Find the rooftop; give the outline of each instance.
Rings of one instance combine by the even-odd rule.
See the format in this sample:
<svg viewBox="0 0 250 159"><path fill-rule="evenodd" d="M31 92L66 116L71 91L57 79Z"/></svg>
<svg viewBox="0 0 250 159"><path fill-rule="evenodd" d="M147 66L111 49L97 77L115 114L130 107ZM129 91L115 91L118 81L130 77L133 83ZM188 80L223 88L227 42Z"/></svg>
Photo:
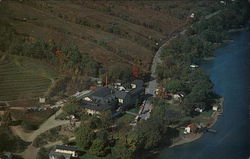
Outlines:
<svg viewBox="0 0 250 159"><path fill-rule="evenodd" d="M101 97L105 97L110 95L111 93L111 89L104 87L99 87L97 88L89 94L90 96Z"/></svg>
<svg viewBox="0 0 250 159"><path fill-rule="evenodd" d="M121 91L115 91L115 97L120 99L124 99L128 93L129 92Z"/></svg>
<svg viewBox="0 0 250 159"><path fill-rule="evenodd" d="M65 159L70 159L71 158L71 154L63 153L59 152L51 151L49 155L49 156L53 156L57 158L58 158L62 156L64 156Z"/></svg>
<svg viewBox="0 0 250 159"><path fill-rule="evenodd" d="M81 106L88 109L99 111L103 111L112 109L114 106L112 103L108 104L110 103L105 104L90 102L82 100L81 102L80 100L80 106Z"/></svg>
<svg viewBox="0 0 250 159"><path fill-rule="evenodd" d="M130 84L135 84L137 88L139 87L143 87L144 83L143 80L135 80Z"/></svg>
<svg viewBox="0 0 250 159"><path fill-rule="evenodd" d="M67 150L73 151L77 151L77 148L71 146L63 145L56 145L56 149Z"/></svg>

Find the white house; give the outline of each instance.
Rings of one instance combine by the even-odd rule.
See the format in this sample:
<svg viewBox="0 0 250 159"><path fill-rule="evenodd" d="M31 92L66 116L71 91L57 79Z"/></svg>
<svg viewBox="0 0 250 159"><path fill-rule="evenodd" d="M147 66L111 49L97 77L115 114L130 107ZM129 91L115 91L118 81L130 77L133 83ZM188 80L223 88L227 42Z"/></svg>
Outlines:
<svg viewBox="0 0 250 159"><path fill-rule="evenodd" d="M39 103L45 103L46 99L42 97L39 97Z"/></svg>
<svg viewBox="0 0 250 159"><path fill-rule="evenodd" d="M197 108L199 107L195 108L195 111L201 113L203 112L203 109L201 108Z"/></svg>
<svg viewBox="0 0 250 159"><path fill-rule="evenodd" d="M195 64L191 64L190 67L191 68L198 68L199 66Z"/></svg>
<svg viewBox="0 0 250 159"><path fill-rule="evenodd" d="M192 127L189 126L185 127L184 132L184 134L190 134L191 132L191 128Z"/></svg>
<svg viewBox="0 0 250 159"><path fill-rule="evenodd" d="M219 109L218 105L214 105L212 108L213 111L218 111L218 107Z"/></svg>
<svg viewBox="0 0 250 159"><path fill-rule="evenodd" d="M56 145L55 149L51 151L49 155L49 159L56 159L61 156L64 156L65 159L69 159L73 157L78 157L77 150L75 147L73 147L65 145Z"/></svg>
<svg viewBox="0 0 250 159"><path fill-rule="evenodd" d="M190 16L190 18L194 18L195 16L195 14L193 12Z"/></svg>
<svg viewBox="0 0 250 159"><path fill-rule="evenodd" d="M183 97L179 94L173 94L173 99L175 100L179 100Z"/></svg>

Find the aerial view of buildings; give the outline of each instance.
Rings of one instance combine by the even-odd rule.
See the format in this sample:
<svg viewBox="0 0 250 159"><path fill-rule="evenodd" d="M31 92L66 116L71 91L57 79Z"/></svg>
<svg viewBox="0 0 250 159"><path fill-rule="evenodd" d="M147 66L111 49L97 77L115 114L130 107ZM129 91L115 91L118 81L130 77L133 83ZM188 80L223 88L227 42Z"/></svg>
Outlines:
<svg viewBox="0 0 250 159"><path fill-rule="evenodd" d="M157 0L119 0L115 1L71 0L60 1L50 0L0 0L0 159L187 159L248 159L250 155L249 116L250 35L249 31L250 9L250 0L245 0L170 0L161 1Z"/></svg>

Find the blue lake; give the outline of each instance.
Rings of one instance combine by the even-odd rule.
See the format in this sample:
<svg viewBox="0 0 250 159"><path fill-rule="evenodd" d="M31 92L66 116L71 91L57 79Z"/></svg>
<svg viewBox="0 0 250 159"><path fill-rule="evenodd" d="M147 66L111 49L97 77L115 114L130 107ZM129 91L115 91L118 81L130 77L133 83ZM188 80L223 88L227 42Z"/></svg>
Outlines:
<svg viewBox="0 0 250 159"><path fill-rule="evenodd" d="M224 45L215 51L216 58L213 60L208 62L202 66L208 73L214 85L215 92L224 97L224 112L213 127L218 132L215 134L206 134L201 138L193 142L171 148L167 148L159 154L159 159L248 159L249 155L250 132L249 129L250 124L249 119L249 103L250 77L250 34L249 30L236 33L230 38L235 41Z"/></svg>

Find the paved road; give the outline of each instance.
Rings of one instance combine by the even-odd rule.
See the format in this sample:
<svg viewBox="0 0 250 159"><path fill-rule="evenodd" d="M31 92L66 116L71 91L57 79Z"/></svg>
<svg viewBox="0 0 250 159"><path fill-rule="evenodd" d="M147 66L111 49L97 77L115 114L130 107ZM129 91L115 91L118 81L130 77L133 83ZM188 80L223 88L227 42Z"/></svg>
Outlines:
<svg viewBox="0 0 250 159"><path fill-rule="evenodd" d="M156 96L155 91L158 86L156 78L157 77L156 72L157 65L161 63L162 62L160 57L161 55L162 50L168 43L168 41L162 45L158 50L156 53L152 62L151 71L151 81L149 81L148 85L145 90L145 93L153 96L154 97ZM140 117L142 120L146 120L150 117L150 113L152 109L152 104L147 100L146 100L143 105L143 110L141 114L140 113Z"/></svg>
<svg viewBox="0 0 250 159"><path fill-rule="evenodd" d="M144 108L141 114L140 113L140 118L144 120L146 120L150 117L150 113L152 109L153 108L151 103L149 101L145 101Z"/></svg>
<svg viewBox="0 0 250 159"><path fill-rule="evenodd" d="M161 63L161 61L160 57L162 49L165 45L165 44L161 46L156 53L152 62L151 71L151 80L148 85L148 86L145 91L146 91L146 94L150 94L154 96L155 96L155 90L157 87L156 76L157 78L156 73L156 68L159 63Z"/></svg>
<svg viewBox="0 0 250 159"><path fill-rule="evenodd" d="M161 53L164 47L168 45L169 41L170 41L177 37L178 36L175 36L171 38L159 48L154 57L151 68L151 80L148 84L148 85L145 90L145 93L153 96L154 97L156 96L155 91L158 86L156 78L157 77L156 72L157 65L161 63ZM152 109L153 108L151 103L147 100L146 100L144 104L144 107L142 113L140 115L141 119L146 120L150 117L150 113ZM183 32L185 32L184 30Z"/></svg>
<svg viewBox="0 0 250 159"><path fill-rule="evenodd" d="M156 79L156 69L157 65L161 63L162 62L160 58L161 54L163 48L168 45L171 40L175 39L178 35L176 35L171 38L159 48L154 57L151 68L151 78L152 78L147 87L145 91L146 94L149 94L153 96L154 97L156 96L155 91L158 86ZM152 107L152 104L150 102L146 101L146 104L145 102L144 106L141 116L140 114L141 119L143 119L145 120L149 118ZM221 12L221 10L220 10L205 16L206 21L207 20L213 17ZM183 30L183 31L178 34L183 35L186 33L186 29Z"/></svg>

